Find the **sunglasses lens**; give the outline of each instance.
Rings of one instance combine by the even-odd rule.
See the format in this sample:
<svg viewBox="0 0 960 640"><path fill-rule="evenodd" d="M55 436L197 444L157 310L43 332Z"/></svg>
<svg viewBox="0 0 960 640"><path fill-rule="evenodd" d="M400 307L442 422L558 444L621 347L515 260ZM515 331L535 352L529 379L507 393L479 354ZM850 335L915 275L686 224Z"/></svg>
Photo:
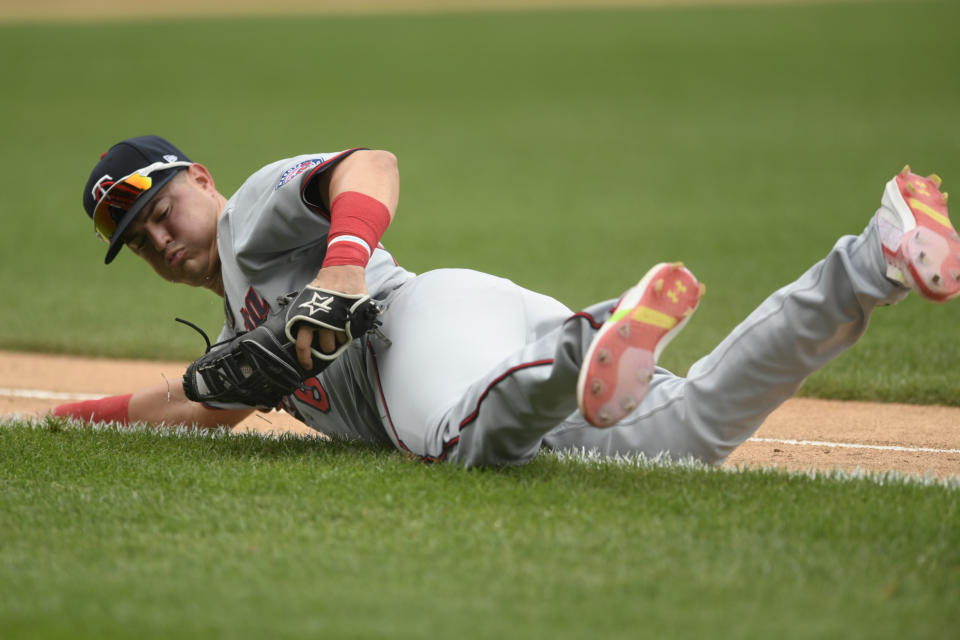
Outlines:
<svg viewBox="0 0 960 640"><path fill-rule="evenodd" d="M105 241L109 242L116 230L118 223L130 208L143 193L150 189L153 182L152 178L135 173L111 186L97 204L93 216L96 233Z"/></svg>

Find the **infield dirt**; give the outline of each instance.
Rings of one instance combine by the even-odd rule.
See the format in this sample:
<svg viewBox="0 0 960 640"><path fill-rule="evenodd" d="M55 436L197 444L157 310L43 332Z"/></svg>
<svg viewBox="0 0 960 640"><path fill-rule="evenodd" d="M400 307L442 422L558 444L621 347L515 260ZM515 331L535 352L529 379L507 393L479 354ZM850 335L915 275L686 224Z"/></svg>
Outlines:
<svg viewBox="0 0 960 640"><path fill-rule="evenodd" d="M286 0L280 3L256 0L168 0L162 3L131 3L118 0L91 0L87 2L72 0L2 0L0 4L0 21L16 21L79 20L90 21L144 19L163 17L234 16L318 14L408 13L421 12L462 12L492 10L570 9L581 8L615 8L655 6L821 4L828 0L515 0Z"/></svg>

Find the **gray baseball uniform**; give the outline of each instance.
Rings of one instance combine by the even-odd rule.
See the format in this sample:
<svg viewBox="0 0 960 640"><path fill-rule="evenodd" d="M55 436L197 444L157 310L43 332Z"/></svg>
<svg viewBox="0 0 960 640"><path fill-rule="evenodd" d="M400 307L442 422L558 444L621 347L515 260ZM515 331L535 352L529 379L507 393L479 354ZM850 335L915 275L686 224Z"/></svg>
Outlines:
<svg viewBox="0 0 960 640"><path fill-rule="evenodd" d="M576 314L557 301L500 278L470 270L443 269L415 275L403 269L381 245L373 252L365 274L370 295L383 305L381 336L372 333L354 341L338 360L283 401L283 407L311 427L326 434L391 444L426 460L447 460L466 465L523 463L542 448L599 450L602 454L661 454L719 462L756 430L768 414L797 390L804 378L853 344L865 330L872 308L900 300L908 291L884 278L884 261L875 224L871 223L862 235L841 238L827 256L793 283L774 293L711 353L693 365L685 379L658 368L647 397L634 412L611 429L594 429L578 412L575 391L582 358L598 328L609 316L617 300L606 300ZM352 151L300 156L273 163L254 173L228 201L217 228L227 316L221 341L261 324L283 295L303 287L316 275L324 256L330 216L313 192L313 179Z"/></svg>

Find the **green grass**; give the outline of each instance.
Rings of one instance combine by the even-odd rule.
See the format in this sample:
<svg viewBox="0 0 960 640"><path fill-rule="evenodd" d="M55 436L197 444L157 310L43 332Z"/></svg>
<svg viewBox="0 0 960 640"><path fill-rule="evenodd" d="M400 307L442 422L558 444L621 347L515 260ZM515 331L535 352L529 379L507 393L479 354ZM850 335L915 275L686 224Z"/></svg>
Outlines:
<svg viewBox="0 0 960 640"><path fill-rule="evenodd" d="M360 145L391 149L401 158L401 212L384 240L407 268L417 271L443 266L478 267L557 297L575 308L618 295L656 261L683 259L710 287L696 319L665 355L664 365L682 374L766 296L824 255L840 234L860 232L877 205L883 183L905 163L944 175L947 190L960 176L960 81L950 65L960 57L960 5L946 1L872 4L347 17L94 24L0 25L5 118L0 119L0 206L7 226L0 238L0 286L10 302L0 309L0 347L117 356L194 358L202 349L195 334L172 322L175 316L190 317L215 334L222 320L221 302L205 292L162 283L129 254L107 269L80 205L80 189L99 154L118 138L150 132L168 136L211 169L228 195L254 169L281 156ZM951 372L960 355L955 333L960 307L911 302L880 312L863 343L812 378L805 392L832 397L960 404L960 384Z"/></svg>
<svg viewBox="0 0 960 640"><path fill-rule="evenodd" d="M951 638L960 620L956 604L960 595L960 494L955 487L878 476L849 479L755 471L736 473L694 467L583 462L542 455L526 467L473 471L409 461L399 453L344 442L199 433L76 429L55 420L35 425L13 423L0 428L0 624L4 638L326 637L331 638L511 637L536 638L734 637L743 638Z"/></svg>

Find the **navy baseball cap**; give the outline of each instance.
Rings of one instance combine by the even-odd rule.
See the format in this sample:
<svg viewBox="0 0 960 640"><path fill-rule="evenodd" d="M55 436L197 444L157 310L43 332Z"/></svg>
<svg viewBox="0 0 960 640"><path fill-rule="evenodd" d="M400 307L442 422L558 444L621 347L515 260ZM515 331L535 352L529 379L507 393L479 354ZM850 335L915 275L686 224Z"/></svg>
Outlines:
<svg viewBox="0 0 960 640"><path fill-rule="evenodd" d="M111 263L124 244L123 235L130 224L158 192L180 171L193 164L183 153L168 141L157 136L142 136L124 140L111 147L101 158L91 173L83 192L83 206L88 216L93 219L96 234L109 245L104 264Z"/></svg>

